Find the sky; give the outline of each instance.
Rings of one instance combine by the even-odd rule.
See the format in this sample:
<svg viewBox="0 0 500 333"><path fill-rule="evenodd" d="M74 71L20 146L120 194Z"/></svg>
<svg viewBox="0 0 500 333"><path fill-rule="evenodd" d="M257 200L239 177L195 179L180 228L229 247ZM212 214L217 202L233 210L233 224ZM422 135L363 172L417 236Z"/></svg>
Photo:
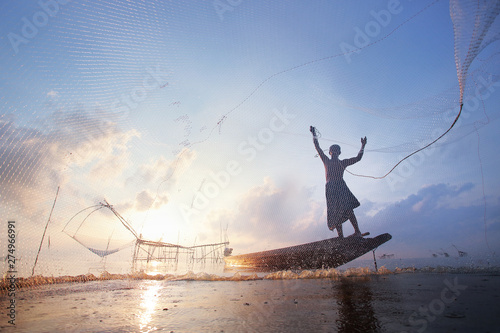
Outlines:
<svg viewBox="0 0 500 333"><path fill-rule="evenodd" d="M312 124L319 130L322 149L338 143L342 148L341 159L357 155L361 136L369 138L362 161L348 168L343 178L362 205L354 210L362 231L376 235L389 232L394 238L377 251L401 258L430 257L432 253L456 248L482 259L496 258L499 249L500 203L498 165L499 45L494 37L500 32L495 1L485 1L479 11L466 1L352 1L345 3L327 1L275 3L243 0L127 2L42 0L7 2L0 4L0 206L2 230L7 230L9 220L16 221L18 256L22 271L30 271L46 225L47 229L40 255L42 273L50 274L66 265L83 272L100 259L68 235L93 248L125 248L107 259L130 258L132 236L109 211L89 208L107 200L144 239L189 245L213 243L228 238L234 254L273 249L337 236L327 228L324 168L314 148L309 128ZM435 140L449 129L458 114L461 102L465 105L454 127L436 143L410 157L389 172L399 161ZM0 250L7 254L8 238L0 239ZM351 224L344 223L345 234L353 233Z"/></svg>

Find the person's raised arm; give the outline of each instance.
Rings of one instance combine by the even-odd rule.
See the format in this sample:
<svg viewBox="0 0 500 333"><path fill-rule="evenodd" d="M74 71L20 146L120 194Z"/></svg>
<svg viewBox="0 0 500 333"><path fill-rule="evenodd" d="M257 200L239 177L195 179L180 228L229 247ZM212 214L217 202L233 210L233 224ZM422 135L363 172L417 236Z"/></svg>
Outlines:
<svg viewBox="0 0 500 333"><path fill-rule="evenodd" d="M367 138L365 137L363 138L361 138L361 148L357 156L349 159L343 160L344 167L346 167L355 163L361 160L364 153L364 148L367 142Z"/></svg>
<svg viewBox="0 0 500 333"><path fill-rule="evenodd" d="M315 127L311 126L310 125L310 130L313 135L313 141L317 152L323 162L324 162L329 159L328 158L320 147L319 144L317 137L316 131Z"/></svg>

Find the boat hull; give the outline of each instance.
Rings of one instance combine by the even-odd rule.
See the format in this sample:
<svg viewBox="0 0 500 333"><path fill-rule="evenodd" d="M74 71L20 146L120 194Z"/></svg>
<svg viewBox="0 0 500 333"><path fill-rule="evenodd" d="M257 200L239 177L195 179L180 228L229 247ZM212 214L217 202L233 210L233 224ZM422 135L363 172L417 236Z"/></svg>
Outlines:
<svg viewBox="0 0 500 333"><path fill-rule="evenodd" d="M252 269L264 271L270 271L294 269L309 269L336 268L357 258L374 249L388 241L393 237L390 234L386 233L372 238L348 237L341 239L335 238L299 245L279 249L225 257L226 266L237 268Z"/></svg>

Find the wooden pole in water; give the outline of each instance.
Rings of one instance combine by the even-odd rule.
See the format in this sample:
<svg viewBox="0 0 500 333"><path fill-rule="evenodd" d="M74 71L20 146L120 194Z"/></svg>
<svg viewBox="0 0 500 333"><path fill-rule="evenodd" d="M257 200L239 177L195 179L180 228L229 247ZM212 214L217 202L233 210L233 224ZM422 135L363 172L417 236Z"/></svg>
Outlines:
<svg viewBox="0 0 500 333"><path fill-rule="evenodd" d="M46 231L51 218L51 216L55 206L60 186L58 186L53 204L52 208L50 212L49 217L44 230L40 244L36 258L32 269L32 276L34 275L34 271L38 260L39 254L40 253Z"/></svg>
<svg viewBox="0 0 500 333"><path fill-rule="evenodd" d="M375 271L378 272L377 261L376 263L375 249L371 252L373 252L373 256L374 260Z"/></svg>

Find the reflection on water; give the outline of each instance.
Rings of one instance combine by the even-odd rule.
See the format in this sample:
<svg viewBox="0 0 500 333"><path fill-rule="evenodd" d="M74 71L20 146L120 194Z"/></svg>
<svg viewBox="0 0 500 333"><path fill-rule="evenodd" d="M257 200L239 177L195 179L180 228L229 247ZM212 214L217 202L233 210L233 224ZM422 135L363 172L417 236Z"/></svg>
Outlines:
<svg viewBox="0 0 500 333"><path fill-rule="evenodd" d="M161 287L161 283L157 281L146 281L141 288L145 288L141 296L140 311L138 315L139 323L139 328L141 333L147 333L157 329L150 325L152 318L152 316L155 311L159 296L159 292Z"/></svg>
<svg viewBox="0 0 500 333"><path fill-rule="evenodd" d="M339 317L337 320L337 326L338 332L380 332L380 325L376 317L372 304L372 292L370 288L370 277L354 278L349 278L342 278L338 281L333 283L333 290L337 300Z"/></svg>
<svg viewBox="0 0 500 333"><path fill-rule="evenodd" d="M229 281L197 281L191 275L180 280L109 280L49 285L21 289L16 292L17 315L15 332L149 332L288 332L400 332L421 327L422 314L412 325L411 320L423 305L432 306L443 288L443 280L454 281L458 277L458 286L470 286L461 295L458 301L452 303L432 321L428 321L428 331L443 332L448 331L461 332L488 331L493 332L499 325L494 305L498 303L500 276L497 271L486 274L445 274L413 273L382 276L354 276L352 275L320 278L295 277L290 274L275 275L278 279L261 279ZM7 294L0 294L0 304L8 304L9 299ZM8 331L9 323L0 321L0 332ZM0 311L0 316L6 319L8 310L5 305ZM474 330L476 324L482 328Z"/></svg>

